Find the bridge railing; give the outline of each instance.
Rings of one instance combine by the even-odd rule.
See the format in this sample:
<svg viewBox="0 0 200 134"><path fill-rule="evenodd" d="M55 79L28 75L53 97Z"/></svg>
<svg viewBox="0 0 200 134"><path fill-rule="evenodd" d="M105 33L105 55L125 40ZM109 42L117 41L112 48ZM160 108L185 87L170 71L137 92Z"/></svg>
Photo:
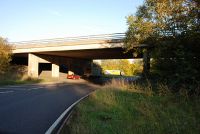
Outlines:
<svg viewBox="0 0 200 134"><path fill-rule="evenodd" d="M35 44L42 44L55 43L70 42L84 41L91 40L121 40L125 38L125 33L115 33L113 34L105 34L95 35L83 36L73 37L59 38L49 39L35 40L27 41L15 42L11 42L11 44L16 45L24 45L28 44L26 45Z"/></svg>

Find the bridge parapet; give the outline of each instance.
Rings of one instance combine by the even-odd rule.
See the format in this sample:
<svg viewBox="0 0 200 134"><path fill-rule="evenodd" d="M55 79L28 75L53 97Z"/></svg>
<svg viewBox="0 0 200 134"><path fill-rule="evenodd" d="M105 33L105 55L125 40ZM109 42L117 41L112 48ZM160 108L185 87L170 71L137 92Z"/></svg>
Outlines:
<svg viewBox="0 0 200 134"><path fill-rule="evenodd" d="M112 42L116 43L117 42L122 42L125 37L125 33L116 33L112 34L105 34L95 35L83 36L73 37L59 38L49 39L35 40L27 41L15 42L11 42L12 45L16 46L21 45L19 46L26 45L33 45L42 44L40 45L45 44L43 45L47 44L51 44L68 43L75 43L79 42L80 45L81 42L85 42L100 41L104 41L104 42L106 41L111 43Z"/></svg>

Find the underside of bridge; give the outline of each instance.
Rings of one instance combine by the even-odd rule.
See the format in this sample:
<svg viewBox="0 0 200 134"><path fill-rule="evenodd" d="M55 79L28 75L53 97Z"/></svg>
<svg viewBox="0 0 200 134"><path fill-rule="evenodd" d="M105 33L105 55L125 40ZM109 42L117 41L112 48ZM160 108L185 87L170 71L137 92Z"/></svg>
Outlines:
<svg viewBox="0 0 200 134"><path fill-rule="evenodd" d="M138 58L142 58L142 54L138 55L136 56L138 57L133 57L133 53L131 52L129 52L125 53L124 49L120 48L108 48L104 49L98 49L82 50L60 51L56 51L40 52L34 53L37 54L53 56L56 56L72 58L85 59L127 59ZM28 58L28 53L20 53L18 54L14 54L14 58L19 58L21 57Z"/></svg>
<svg viewBox="0 0 200 134"><path fill-rule="evenodd" d="M107 48L105 49L94 49L86 50L56 51L41 52L33 53L24 53L14 54L13 56L13 60L12 62L16 64L24 64L28 65L28 75L31 77L38 77L41 72L41 66L43 65L47 65L49 66L49 64L44 64L47 63L53 64L51 66L52 74L51 72L52 77L59 77L59 73L61 68L65 68L63 69L68 71L64 73L66 73L70 72L81 75L90 74L92 69L92 60L97 59L128 59L139 58L143 58L143 54L140 54L136 56L138 57L133 57L133 52L124 53L124 49L120 48L114 48L114 49Z"/></svg>

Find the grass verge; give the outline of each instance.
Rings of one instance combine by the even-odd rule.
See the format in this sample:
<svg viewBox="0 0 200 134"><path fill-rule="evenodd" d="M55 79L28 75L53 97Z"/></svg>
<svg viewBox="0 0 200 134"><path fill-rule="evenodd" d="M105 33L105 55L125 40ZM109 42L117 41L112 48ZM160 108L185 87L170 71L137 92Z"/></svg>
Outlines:
<svg viewBox="0 0 200 134"><path fill-rule="evenodd" d="M190 98L183 92L179 94L173 94L168 90L166 86L162 85L159 86L160 89L155 93L150 85L143 86L134 84L128 86L124 83L117 83L115 82L110 85L105 86L94 93L87 99L79 104L75 109L71 117L62 130L60 134L65 134L69 133L74 134L137 134L153 134L157 133L162 134L198 134L200 131L200 99L197 97Z"/></svg>
<svg viewBox="0 0 200 134"><path fill-rule="evenodd" d="M40 83L44 81L41 79L26 79L24 80L1 80L0 82L0 86L7 85L14 85L25 84L29 84Z"/></svg>
<svg viewBox="0 0 200 134"><path fill-rule="evenodd" d="M11 79L7 80L9 79L5 80L0 80L0 86L10 85L14 85L27 84L34 84L38 83L53 82L59 82L60 80L56 78L39 78L41 79L35 78L36 79L32 78L28 78L26 79L18 79L20 80Z"/></svg>

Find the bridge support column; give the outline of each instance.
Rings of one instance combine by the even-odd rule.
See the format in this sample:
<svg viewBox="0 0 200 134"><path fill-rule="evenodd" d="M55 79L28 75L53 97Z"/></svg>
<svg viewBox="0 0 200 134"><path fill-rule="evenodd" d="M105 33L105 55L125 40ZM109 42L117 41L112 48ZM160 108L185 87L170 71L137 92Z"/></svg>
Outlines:
<svg viewBox="0 0 200 134"><path fill-rule="evenodd" d="M147 48L146 47L143 51L143 74L145 75L149 74L150 70L150 50Z"/></svg>
<svg viewBox="0 0 200 134"><path fill-rule="evenodd" d="M52 64L52 77L57 78L59 77L59 65L55 64Z"/></svg>
<svg viewBox="0 0 200 134"><path fill-rule="evenodd" d="M29 77L38 78L38 69L39 71L38 64L38 59L39 59L36 55L29 53L28 56L28 75Z"/></svg>

